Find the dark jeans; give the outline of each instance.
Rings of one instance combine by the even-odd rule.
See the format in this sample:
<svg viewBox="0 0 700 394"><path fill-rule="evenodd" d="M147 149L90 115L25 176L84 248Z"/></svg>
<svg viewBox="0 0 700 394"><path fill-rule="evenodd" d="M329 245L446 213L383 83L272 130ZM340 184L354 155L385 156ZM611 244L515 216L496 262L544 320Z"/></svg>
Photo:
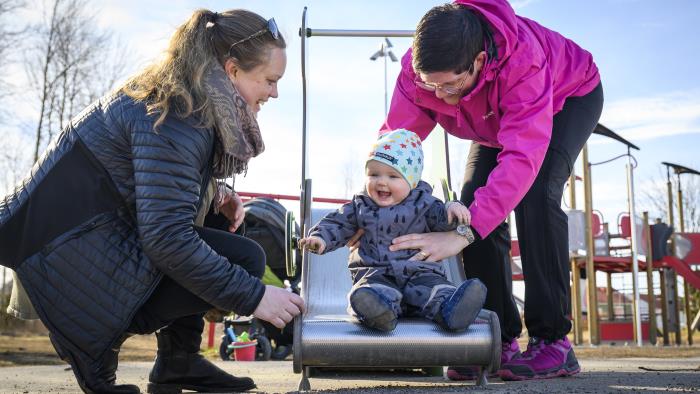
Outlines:
<svg viewBox="0 0 700 394"><path fill-rule="evenodd" d="M127 331L136 334L147 334L169 325L179 319L189 317L187 325L196 330L195 325L203 327L202 317L212 306L165 275L150 297L135 315ZM261 278L265 270L265 255L263 250L256 242L238 235L215 229L194 227L198 234L214 251L228 259L230 263L238 265L257 278Z"/></svg>
<svg viewBox="0 0 700 394"><path fill-rule="evenodd" d="M570 295L567 215L561 210L561 200L565 184L572 171L577 156L597 124L601 114L603 102L603 85L598 85L593 91L583 97L571 97L566 100L563 109L554 116L551 141L540 170L532 186L515 209L516 224L525 284L525 321L529 336L551 340L563 338L571 330L570 313ZM517 308L512 295L512 276L510 264L510 235L508 225L504 222L482 240L474 243L462 251L466 276L470 278L478 278L487 286L488 292L484 307L498 313L503 338L508 341L520 335L522 328ZM486 184L487 178L497 164L496 158L500 150L472 143L467 162L461 199L467 206L472 203L475 191Z"/></svg>

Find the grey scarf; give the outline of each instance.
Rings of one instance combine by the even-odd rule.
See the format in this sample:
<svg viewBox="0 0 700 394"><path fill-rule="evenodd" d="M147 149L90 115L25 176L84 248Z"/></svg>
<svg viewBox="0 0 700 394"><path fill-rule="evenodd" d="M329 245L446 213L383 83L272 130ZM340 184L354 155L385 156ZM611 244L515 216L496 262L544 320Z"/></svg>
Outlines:
<svg viewBox="0 0 700 394"><path fill-rule="evenodd" d="M215 211L218 212L218 207L225 195L226 186L225 179L234 178L236 174L244 173L247 169L248 161L264 151L264 145L256 118L249 106L232 83L219 63L215 62L209 68L204 77L205 90L212 103L215 125L216 138L213 171L212 175L217 181L217 188L215 196Z"/></svg>

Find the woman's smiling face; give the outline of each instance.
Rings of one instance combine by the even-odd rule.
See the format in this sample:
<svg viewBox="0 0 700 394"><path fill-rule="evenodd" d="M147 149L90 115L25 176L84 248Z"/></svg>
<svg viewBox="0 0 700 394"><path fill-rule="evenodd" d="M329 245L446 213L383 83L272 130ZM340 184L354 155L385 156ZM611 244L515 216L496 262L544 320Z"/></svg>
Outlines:
<svg viewBox="0 0 700 394"><path fill-rule="evenodd" d="M246 101L255 115L259 112L265 102L270 98L278 98L278 93L277 84L284 74L286 67L286 53L284 49L276 47L272 47L269 51L268 60L252 69L248 71L243 70L235 64L235 60L231 59L227 60L226 65L226 71L234 85L241 95Z"/></svg>

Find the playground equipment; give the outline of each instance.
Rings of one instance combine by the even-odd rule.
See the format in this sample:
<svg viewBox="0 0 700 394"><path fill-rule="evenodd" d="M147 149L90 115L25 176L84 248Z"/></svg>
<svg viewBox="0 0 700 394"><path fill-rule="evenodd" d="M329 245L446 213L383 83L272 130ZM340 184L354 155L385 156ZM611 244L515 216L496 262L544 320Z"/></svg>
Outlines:
<svg viewBox="0 0 700 394"><path fill-rule="evenodd" d="M599 124L594 132L614 139L626 145L628 153L614 159L626 156L630 159L627 165L628 205L629 211L618 215L616 233L611 233L601 214L592 210L591 166L596 165L589 162L587 147L583 150L586 223L587 250L594 252L582 257L574 255L572 259L572 312L574 323L574 343L582 343L582 320L580 290L580 270L584 268L587 281L588 323L591 344L599 344L601 340L626 339L630 331L635 344L641 345L643 339L648 338L650 343L655 344L657 335L656 318L656 296L654 292L654 270L658 270L661 287L661 319L664 344L669 345L669 332L675 332L676 344L680 344L680 327L679 306L676 287L676 274L683 276L686 287L686 315L688 319L688 343L692 345L692 332L695 326L690 322L689 285L700 286L700 274L690 267L695 264L700 264L700 234L680 232L673 235L675 248L667 245L673 231L672 188L668 174L669 216L670 227L663 223L650 224L646 211L641 219L635 214L633 168L630 151L638 148L603 126ZM632 323L616 320L613 308L613 290L610 277L615 273L632 273ZM595 274L598 270L607 273L607 299L608 319L604 321L598 317L597 287ZM647 286L648 318L646 322L642 321L638 280L639 269L646 272ZM684 173L700 174L686 167L663 162L679 176ZM575 209L574 174L572 176L570 192L571 204ZM678 181L679 211L682 219L682 192ZM683 244L683 249L679 250L678 244ZM615 246L610 241L618 241Z"/></svg>
<svg viewBox="0 0 700 394"><path fill-rule="evenodd" d="M302 374L298 390L310 390L309 376L312 368L325 367L441 367L447 365L482 365L478 384L486 384L486 374L496 371L500 363L500 328L496 314L483 310L477 320L465 333L446 332L432 322L420 319L400 319L396 329L390 333L380 333L362 326L346 312L346 295L351 286L350 276L347 267L348 249L344 248L322 256L315 255L303 251L301 265L301 294L307 305L306 312L294 320L294 372ZM302 15L301 35L303 99L301 203L300 207L301 233L306 235L312 225L328 211L316 209L312 205L311 179L307 178L309 164L308 159L307 126L308 117L306 64L308 51L308 39L313 36L340 37L411 37L414 31L360 30L320 30L307 27L307 8ZM465 278L460 263L455 259L446 263L450 279L457 282ZM293 237L288 236L287 241L291 248L295 246ZM295 270L293 259L289 259L289 270ZM288 214L287 221L293 221L293 216ZM293 227L288 223L287 228Z"/></svg>
<svg viewBox="0 0 700 394"><path fill-rule="evenodd" d="M662 165L666 166L667 172L668 214L669 226L674 227L673 205L672 192L672 185L670 171L673 170L677 177L677 196L679 225L680 233L672 241L673 248L676 255L679 255L680 244L679 240L688 240L680 234L685 233L685 227L682 192L682 186L680 176L683 174L689 174L700 175L700 172L677 164L662 161ZM684 288L685 310L687 326L687 338L689 346L693 344L693 323L690 318L691 314L690 305L690 292L689 283L693 278L693 274L689 272L684 277ZM677 323L675 326L675 335L676 343L680 345L680 319L679 306L677 302L677 293L673 287L669 288L674 293L670 295L665 286L661 289L665 299L670 301L670 305L675 306L674 310L674 319ZM676 283L676 272L670 268L664 268L664 278L670 278L673 285ZM667 331L664 329L664 343L668 345L668 338ZM664 321L671 320L664 318ZM698 288L697 283L694 287Z"/></svg>
<svg viewBox="0 0 700 394"><path fill-rule="evenodd" d="M575 173L571 174L569 185L570 210L566 211L569 224L569 248L571 259L572 286L571 293L573 326L574 330L574 344L583 343L583 319L581 293L581 270L585 272L587 288L588 325L591 344L598 344L600 340L600 331L597 296L596 271L608 272L608 296L612 295L611 272L633 272L633 327L636 342L641 345L642 329L639 308L639 293L637 281L638 266L629 262L640 260L636 257L639 249L644 253L644 248L640 247L639 240L642 236L641 225L637 228L637 222L629 220L630 215L620 217L618 226L626 231L618 230L618 234L610 234L603 223L602 214L592 209L591 163L588 158L588 146L585 145L582 152L584 171L583 175L585 211L577 210L575 185L577 178ZM633 165L630 149L640 149L624 139L599 123L593 132L626 144L628 152L604 163L626 156L629 160L627 167L628 207L635 217ZM596 253L586 252L581 255L580 251L606 251L605 255L609 255L610 246L609 242L611 238L625 239L629 242L625 248L633 256L629 257L600 256ZM517 241L513 241L511 251L513 258L520 254ZM513 280L522 279L520 275L513 275Z"/></svg>
<svg viewBox="0 0 700 394"><path fill-rule="evenodd" d="M596 272L595 244L593 238L592 191L591 169L592 165L588 158L588 149L586 144L583 151L584 178L584 195L586 219L587 250L592 252L586 254L585 263L585 269L587 281L588 321L590 340L592 344L600 343L596 277ZM594 133L614 139L624 144L628 153L617 158L627 156L627 187L628 211L631 218L636 218L636 214L634 194L634 178L631 149L640 150L637 146L629 142L601 124L598 124ZM634 338L638 345L642 345L641 317L639 307L638 272L639 264L630 263L633 279L633 316ZM629 247L631 256L629 261L635 262L639 260L637 256L639 248L639 235L636 228L637 220L630 220ZM598 268L605 269L608 262L598 259ZM608 289L611 289L610 282L610 271L606 270L608 274ZM574 288L578 291L578 283L574 282ZM576 311L576 318L580 319L580 312ZM572 291L577 298L580 293ZM579 306L581 301L575 301Z"/></svg>

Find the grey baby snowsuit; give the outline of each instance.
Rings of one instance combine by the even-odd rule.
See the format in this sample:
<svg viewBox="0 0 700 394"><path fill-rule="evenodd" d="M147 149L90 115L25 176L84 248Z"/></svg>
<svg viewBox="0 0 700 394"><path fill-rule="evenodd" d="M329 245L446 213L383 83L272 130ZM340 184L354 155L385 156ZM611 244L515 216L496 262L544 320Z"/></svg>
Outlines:
<svg viewBox="0 0 700 394"><path fill-rule="evenodd" d="M358 253L351 254L349 264L354 284L348 296L349 298L360 288L369 287L379 293L384 301L390 304L396 316L418 316L440 321L438 314L444 301L450 298L457 288L447 279L443 266L437 263L417 261L407 261L418 252L414 250L390 251L389 247L394 238L406 234L453 230L455 226L447 223L447 211L444 203L432 196L432 187L421 180L401 203L388 207L379 207L364 191L354 196L351 202L344 205L337 211L327 215L311 229L309 236L321 237L326 243L325 253L341 248L360 227L366 231L360 240ZM358 315L350 306L348 312Z"/></svg>

